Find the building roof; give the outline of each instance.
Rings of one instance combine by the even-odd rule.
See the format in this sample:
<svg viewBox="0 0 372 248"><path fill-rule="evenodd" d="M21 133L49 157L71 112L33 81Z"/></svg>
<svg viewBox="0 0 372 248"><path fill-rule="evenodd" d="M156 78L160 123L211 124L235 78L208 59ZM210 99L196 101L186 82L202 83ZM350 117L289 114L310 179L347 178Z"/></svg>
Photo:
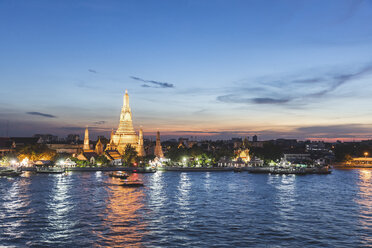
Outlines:
<svg viewBox="0 0 372 248"><path fill-rule="evenodd" d="M109 158L111 160L121 159L121 157L120 153L116 150L106 150L105 153Z"/></svg>
<svg viewBox="0 0 372 248"><path fill-rule="evenodd" d="M98 157L98 154L95 152L83 152L83 155L88 159L92 158L90 157L96 157L94 158Z"/></svg>
<svg viewBox="0 0 372 248"><path fill-rule="evenodd" d="M16 143L17 144L29 145L30 144L37 144L40 139L40 137L11 137L10 139Z"/></svg>

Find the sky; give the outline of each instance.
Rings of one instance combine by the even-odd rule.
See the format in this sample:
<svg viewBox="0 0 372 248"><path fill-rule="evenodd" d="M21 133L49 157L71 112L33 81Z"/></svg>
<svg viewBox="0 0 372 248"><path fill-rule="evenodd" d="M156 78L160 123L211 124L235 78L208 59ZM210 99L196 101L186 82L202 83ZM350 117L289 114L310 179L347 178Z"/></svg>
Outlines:
<svg viewBox="0 0 372 248"><path fill-rule="evenodd" d="M83 133L85 127L89 126L92 138L101 135L109 136L110 130L117 128L125 89L128 89L135 128L142 126L145 136L153 136L158 129L164 137L192 136L201 139L224 139L258 135L260 140L282 138L321 140L353 140L372 139L372 0L194 0L135 0L131 1L119 0L62 1L40 0L0 0L0 136L30 136L36 133L50 133L62 137L70 133Z"/></svg>

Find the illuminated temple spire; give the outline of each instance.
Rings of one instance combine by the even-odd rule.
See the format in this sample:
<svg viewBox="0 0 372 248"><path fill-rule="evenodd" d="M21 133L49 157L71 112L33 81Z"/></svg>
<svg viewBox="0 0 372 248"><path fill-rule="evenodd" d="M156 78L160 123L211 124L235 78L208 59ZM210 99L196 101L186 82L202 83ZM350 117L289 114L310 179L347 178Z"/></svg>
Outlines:
<svg viewBox="0 0 372 248"><path fill-rule="evenodd" d="M154 152L154 155L159 158L163 158L164 157L161 144L160 139L160 133L158 130L156 140L156 144Z"/></svg>
<svg viewBox="0 0 372 248"><path fill-rule="evenodd" d="M89 138L89 134L88 127L87 125L85 132L84 141L83 150L90 150Z"/></svg>
<svg viewBox="0 0 372 248"><path fill-rule="evenodd" d="M102 155L103 153L103 145L99 137L97 144L96 142L95 152L99 155Z"/></svg>
<svg viewBox="0 0 372 248"><path fill-rule="evenodd" d="M120 154L124 154L125 149L127 145L131 145L139 153L139 137L135 131L133 127L132 118L132 113L130 108L128 91L126 89L123 99L123 104L120 115L120 122L118 128L115 133L112 133L109 145L106 148L106 150L117 150Z"/></svg>
<svg viewBox="0 0 372 248"><path fill-rule="evenodd" d="M132 119L132 115L129 103L129 96L127 91L126 89L123 99L123 106L121 111L120 120L119 126L117 132L116 130L116 134L127 134L134 135L136 134L133 127Z"/></svg>
<svg viewBox="0 0 372 248"><path fill-rule="evenodd" d="M138 156L142 156L141 157L145 156L145 154L143 142L143 131L141 127L139 133L138 148Z"/></svg>

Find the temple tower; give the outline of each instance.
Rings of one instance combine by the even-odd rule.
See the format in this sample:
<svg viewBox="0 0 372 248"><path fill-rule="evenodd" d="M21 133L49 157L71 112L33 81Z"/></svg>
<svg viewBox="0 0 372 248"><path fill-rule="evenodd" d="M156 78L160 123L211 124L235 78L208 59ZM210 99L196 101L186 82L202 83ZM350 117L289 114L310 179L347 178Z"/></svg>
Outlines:
<svg viewBox="0 0 372 248"><path fill-rule="evenodd" d="M110 140L108 144L106 146L105 150L114 150L115 148L115 146L113 142L114 133L113 128L111 131Z"/></svg>
<svg viewBox="0 0 372 248"><path fill-rule="evenodd" d="M95 151L98 155L102 155L103 153L103 145L101 141L99 140L101 139L99 139L95 147Z"/></svg>
<svg viewBox="0 0 372 248"><path fill-rule="evenodd" d="M123 98L123 106L121 111L120 120L119 126L116 132L116 134L135 135L137 135L136 134L133 127L132 119L132 115L129 103L129 97L127 89Z"/></svg>
<svg viewBox="0 0 372 248"><path fill-rule="evenodd" d="M90 150L89 138L89 134L88 127L86 127L84 139L84 143L83 148L84 152L86 150Z"/></svg>
<svg viewBox="0 0 372 248"><path fill-rule="evenodd" d="M140 128L139 135L138 146L137 148L138 156L141 156L142 157L146 155L145 153L143 141L143 132L142 128Z"/></svg>
<svg viewBox="0 0 372 248"><path fill-rule="evenodd" d="M163 158L164 156L162 149L161 143L160 140L160 133L158 130L156 140L156 144L154 152L154 155L159 158Z"/></svg>
<svg viewBox="0 0 372 248"><path fill-rule="evenodd" d="M121 110L119 127L115 133L111 136L109 148L112 150L117 150L121 154L123 154L126 146L129 144L138 151L139 139L138 135L134 130L132 120L132 114L129 103L129 95L126 89L123 99L123 106Z"/></svg>

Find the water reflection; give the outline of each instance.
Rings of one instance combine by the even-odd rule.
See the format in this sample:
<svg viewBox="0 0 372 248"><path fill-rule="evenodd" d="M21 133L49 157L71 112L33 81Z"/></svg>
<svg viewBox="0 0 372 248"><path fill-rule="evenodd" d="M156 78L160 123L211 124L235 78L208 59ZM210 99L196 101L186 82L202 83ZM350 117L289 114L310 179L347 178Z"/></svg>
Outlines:
<svg viewBox="0 0 372 248"><path fill-rule="evenodd" d="M143 199L144 197L143 188L128 188L120 186L121 180L117 178L108 178L105 182L107 185L107 190L109 194L109 197L105 199L106 208L102 216L102 228L97 231L96 235L100 238L99 245L103 245L111 247L115 246L132 247L140 247L145 228L146 226L140 213L139 210L144 207ZM134 174L130 176L131 181L139 177L139 174Z"/></svg>
<svg viewBox="0 0 372 248"><path fill-rule="evenodd" d="M207 191L208 193L211 188L211 181L210 174L211 174L210 172L206 172L205 175L205 181L204 186Z"/></svg>
<svg viewBox="0 0 372 248"><path fill-rule="evenodd" d="M358 195L356 201L359 205L359 221L362 229L366 231L372 230L372 173L372 169L359 169L359 179L358 184L359 188ZM370 245L372 242L372 235L364 235L360 238L362 238L362 242L366 245Z"/></svg>
<svg viewBox="0 0 372 248"><path fill-rule="evenodd" d="M177 202L179 206L180 213L185 216L188 214L189 207L190 203L190 196L191 182L188 174L183 172L183 173L180 174L180 179L178 187L178 197Z"/></svg>
<svg viewBox="0 0 372 248"><path fill-rule="evenodd" d="M24 231L20 231L22 230L21 226L25 225L26 217L30 214L32 214L32 211L27 211L28 206L30 203L30 198L29 189L30 181L26 179L22 178L12 179L7 179L3 178L2 180L8 180L9 187L2 188L1 192L3 197L2 200L2 204L0 210L0 228L4 237L8 236L10 238L20 238L24 235Z"/></svg>
<svg viewBox="0 0 372 248"><path fill-rule="evenodd" d="M157 172L152 175L151 180L151 189L152 187L151 194L147 197L149 197L149 205L151 206L151 210L157 213L160 213L163 208L164 207L167 196L166 195L164 181L164 174L161 172Z"/></svg>
<svg viewBox="0 0 372 248"><path fill-rule="evenodd" d="M54 181L51 190L51 199L46 202L47 213L48 225L54 232L54 235L45 237L50 241L54 239L68 238L71 231L73 227L76 223L73 218L69 218L69 213L72 209L74 205L71 199L70 190L70 183L69 176L62 174L57 175L48 175L49 178Z"/></svg>
<svg viewBox="0 0 372 248"><path fill-rule="evenodd" d="M296 183L296 179L297 179L295 175L269 175L269 182L275 189L275 214L278 217L275 222L276 222L277 226L276 225L277 230L286 232L290 232L290 225L288 225L288 222L295 219Z"/></svg>

